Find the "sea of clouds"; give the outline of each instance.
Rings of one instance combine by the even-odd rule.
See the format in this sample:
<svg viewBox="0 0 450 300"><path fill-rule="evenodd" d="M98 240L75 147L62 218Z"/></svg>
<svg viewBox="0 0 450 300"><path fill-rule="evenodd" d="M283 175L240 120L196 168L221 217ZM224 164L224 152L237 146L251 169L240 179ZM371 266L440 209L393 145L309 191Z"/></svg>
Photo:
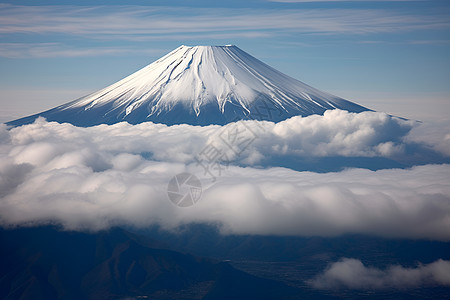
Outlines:
<svg viewBox="0 0 450 300"><path fill-rule="evenodd" d="M376 112L350 113L338 110L326 111L323 116L295 117L279 123L252 121L243 121L223 126L166 125L149 123L134 125L122 123L84 128L37 119L33 124L12 128L0 124L0 224L4 227L56 224L72 230L99 230L118 225L141 227L156 225L168 230L176 230L181 224L202 223L218 226L223 234L262 234L312 236L334 236L349 233L369 234L386 237L432 239L450 242L450 165L446 163L450 155L449 123L429 124L404 120ZM361 168L345 168L339 171L318 173L277 167L274 161L267 168L261 163L275 156L301 161L327 157L337 160L351 157L382 158L405 164L404 168L383 167L375 171ZM175 175L184 172L194 174L203 182L202 198L192 207L180 208L169 201L167 191L169 181Z"/></svg>

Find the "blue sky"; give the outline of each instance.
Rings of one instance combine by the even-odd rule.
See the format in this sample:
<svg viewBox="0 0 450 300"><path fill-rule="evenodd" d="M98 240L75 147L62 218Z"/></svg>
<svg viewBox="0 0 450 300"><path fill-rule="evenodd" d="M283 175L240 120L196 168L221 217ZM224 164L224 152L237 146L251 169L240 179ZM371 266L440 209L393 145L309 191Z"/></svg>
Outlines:
<svg viewBox="0 0 450 300"><path fill-rule="evenodd" d="M259 0L233 1L39 1L39 6L33 1L2 1L0 7L0 121L5 121L53 107L104 87L126 76L157 59L180 45L216 45L233 44L281 71L310 85L374 109L409 118L428 120L435 117L446 118L450 110L450 0L368 1Z"/></svg>

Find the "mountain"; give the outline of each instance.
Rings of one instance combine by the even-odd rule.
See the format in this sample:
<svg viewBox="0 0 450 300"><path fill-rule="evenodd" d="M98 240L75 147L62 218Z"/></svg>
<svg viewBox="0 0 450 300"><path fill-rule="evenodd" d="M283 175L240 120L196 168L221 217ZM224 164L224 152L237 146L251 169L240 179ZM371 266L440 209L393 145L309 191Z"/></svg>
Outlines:
<svg viewBox="0 0 450 300"><path fill-rule="evenodd" d="M241 119L269 120L276 122L298 115L323 114L325 110L340 109L355 112L361 112L369 109L343 99L318 90L286 75L267 65L235 46L181 46L158 60L129 76L103 89L81 98L41 113L9 122L8 125L17 126L33 122L39 116L45 117L48 121L68 122L78 126L91 126L101 124L112 124L124 121L134 124L150 121L169 125L178 124L204 125L217 124L221 125Z"/></svg>
<svg viewBox="0 0 450 300"><path fill-rule="evenodd" d="M47 226L0 229L0 299L307 299L439 299L449 294L449 287L419 287L409 290L362 291L346 290L328 291L314 290L305 282L324 270L329 263L343 257L359 258L373 266L382 268L399 262L403 265L416 266L417 260L427 263L434 261L438 258L449 259L449 242L401 240L392 240L373 237L350 236L325 238L315 237L237 236L223 236L210 227L195 226L182 234L162 232L155 228L154 232L139 233L119 228L90 233L84 232L62 231L55 227ZM213 258L202 258L197 255L208 256Z"/></svg>
<svg viewBox="0 0 450 300"><path fill-rule="evenodd" d="M297 295L303 294L301 290L288 286L277 281L259 278L234 268L228 263L201 258L165 249L155 242L118 228L98 233L87 233L60 231L51 227L34 227L34 228L0 229L0 299L7 299L276 299L298 299Z"/></svg>

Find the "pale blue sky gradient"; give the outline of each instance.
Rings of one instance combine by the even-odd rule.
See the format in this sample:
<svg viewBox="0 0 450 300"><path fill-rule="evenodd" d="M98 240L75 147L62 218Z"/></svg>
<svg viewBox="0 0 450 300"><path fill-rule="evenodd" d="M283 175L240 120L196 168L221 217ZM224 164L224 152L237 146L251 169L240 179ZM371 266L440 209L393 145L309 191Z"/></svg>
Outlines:
<svg viewBox="0 0 450 300"><path fill-rule="evenodd" d="M405 117L426 120L434 118L446 118L450 110L450 0L392 1L345 1L281 0L275 1L251 0L247 1L158 1L41 1L38 7L35 1L2 1L0 5L0 121L6 121L53 107L104 87L134 72L181 45L217 45L234 44L266 63L291 76L315 87L374 109Z"/></svg>

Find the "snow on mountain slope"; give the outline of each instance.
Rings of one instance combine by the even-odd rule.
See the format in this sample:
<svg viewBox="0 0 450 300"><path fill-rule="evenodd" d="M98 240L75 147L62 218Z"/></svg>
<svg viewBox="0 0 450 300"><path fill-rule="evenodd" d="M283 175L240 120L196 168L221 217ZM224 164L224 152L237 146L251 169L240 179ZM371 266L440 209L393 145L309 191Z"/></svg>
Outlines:
<svg viewBox="0 0 450 300"><path fill-rule="evenodd" d="M181 46L160 59L129 76L97 92L44 112L7 123L16 126L32 122L40 115L51 121L68 122L78 126L91 126L104 123L109 124L125 121L134 124L149 121L171 125L176 124L207 125L212 124L224 124L241 119L257 119L277 122L296 115L322 114L325 110L337 108L354 112L360 112L368 109L343 99L318 90L286 75L272 68L235 46Z"/></svg>

